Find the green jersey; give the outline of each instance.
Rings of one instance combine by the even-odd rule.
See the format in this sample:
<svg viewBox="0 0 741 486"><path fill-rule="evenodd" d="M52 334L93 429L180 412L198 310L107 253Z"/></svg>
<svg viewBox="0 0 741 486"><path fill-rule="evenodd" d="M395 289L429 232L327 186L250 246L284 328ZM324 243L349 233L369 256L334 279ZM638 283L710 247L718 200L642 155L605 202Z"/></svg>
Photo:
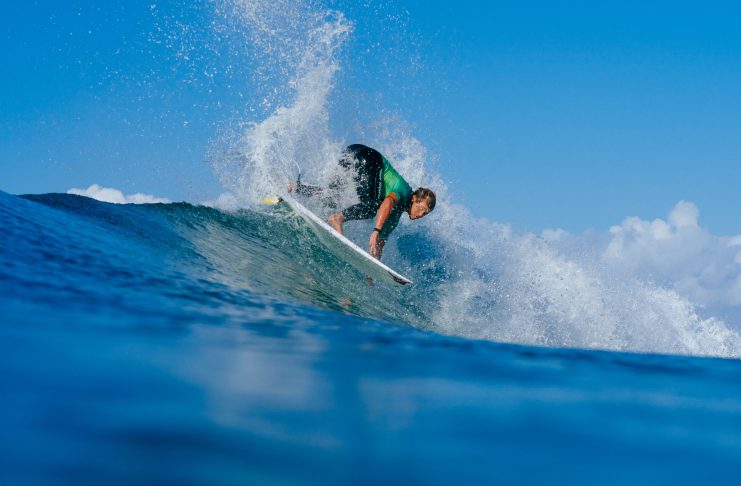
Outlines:
<svg viewBox="0 0 741 486"><path fill-rule="evenodd" d="M387 159L383 156L382 186L382 196L384 200L392 194L396 195L396 203L389 216L381 229L379 237L385 241L398 224L402 214L410 204L413 191L410 186L392 166Z"/></svg>

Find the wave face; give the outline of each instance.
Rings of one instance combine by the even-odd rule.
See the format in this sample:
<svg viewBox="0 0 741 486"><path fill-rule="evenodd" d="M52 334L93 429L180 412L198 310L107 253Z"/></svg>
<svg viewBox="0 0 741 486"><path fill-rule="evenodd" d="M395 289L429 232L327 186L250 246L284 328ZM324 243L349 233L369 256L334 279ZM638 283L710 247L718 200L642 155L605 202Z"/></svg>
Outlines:
<svg viewBox="0 0 741 486"><path fill-rule="evenodd" d="M541 240L528 235L514 236L503 228L472 225L438 231L436 226L403 225L385 253L384 259L416 282L407 287L378 283L370 286L359 272L327 250L305 223L288 209L281 206L260 211L244 209L231 212L187 204L113 205L74 195L50 194L21 198L2 194L8 242L3 270L6 293L35 301L61 302L67 296L74 305L81 305L74 297L83 294L83 301L107 302L125 314L130 299L144 306L139 312L190 309L209 314L236 313L256 296L301 304L458 336L522 344L717 356L739 356L739 336L715 318L703 319L674 292L627 280L610 283L551 249ZM350 235L361 239L368 229L359 224L350 228ZM479 244L485 233L487 246Z"/></svg>
<svg viewBox="0 0 741 486"><path fill-rule="evenodd" d="M116 205L68 194L50 194L20 198L3 194L3 210L9 234L3 272L10 294L33 300L44 300L46 291L57 301L67 295L90 291L90 299L107 300L121 289L126 291L111 303L125 311L126 295L135 296L153 310L189 308L196 304L200 309L218 309L222 304L242 308L244 296L254 293L271 298L294 301L367 316L400 320L405 316L390 309L399 299L373 300L373 293L362 292L363 279L322 247L306 226L286 209L266 213L244 210L231 214L211 208L184 203L143 205ZM350 293L362 297L349 299ZM34 280L43 276L43 284Z"/></svg>

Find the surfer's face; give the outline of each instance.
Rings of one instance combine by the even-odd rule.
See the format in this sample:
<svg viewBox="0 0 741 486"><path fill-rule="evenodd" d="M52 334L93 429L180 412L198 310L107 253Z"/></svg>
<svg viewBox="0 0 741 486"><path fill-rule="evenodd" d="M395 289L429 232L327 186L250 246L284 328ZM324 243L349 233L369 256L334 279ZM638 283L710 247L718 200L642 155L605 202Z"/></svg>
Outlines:
<svg viewBox="0 0 741 486"><path fill-rule="evenodd" d="M409 210L410 219L414 220L423 217L428 214L431 210L428 201L425 199L419 199L415 196L412 196L412 204Z"/></svg>

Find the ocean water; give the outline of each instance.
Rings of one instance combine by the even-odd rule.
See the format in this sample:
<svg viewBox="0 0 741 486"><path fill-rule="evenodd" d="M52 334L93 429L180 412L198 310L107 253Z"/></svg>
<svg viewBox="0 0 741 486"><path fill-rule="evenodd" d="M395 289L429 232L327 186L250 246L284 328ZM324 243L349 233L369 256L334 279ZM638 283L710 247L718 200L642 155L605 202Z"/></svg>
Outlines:
<svg viewBox="0 0 741 486"><path fill-rule="evenodd" d="M524 484L738 484L741 462L741 336L732 316L699 306L668 283L654 283L615 258L607 265L599 246L561 244L499 223L474 218L451 194L444 176L431 168L435 158L401 116L382 106L383 95L364 92L364 63L347 61L368 24L381 26L373 35L404 40L400 17L354 19L337 9L340 2L277 0L216 0L194 3L192 9L207 8L194 25L176 17L163 19L162 42L188 69L163 69L167 73L207 73L216 85L237 90L251 76L240 117L215 133L205 158L226 192L212 203L111 204L72 194L13 195L0 191L0 484L164 484L489 483ZM432 215L413 223L404 218L385 248L383 260L413 280L415 285L373 284L326 249L302 221L285 208L260 205L264 194L279 195L300 172L303 181L323 186L338 176L336 160L344 145L359 142L379 148L412 184L434 188L440 201ZM348 223L347 235L365 245L372 222ZM390 66L403 73L403 62L369 62L368 66ZM329 212L319 201L303 201L322 216ZM729 262L736 247L720 241ZM337 202L353 203L352 187ZM378 110L360 110L368 100Z"/></svg>
<svg viewBox="0 0 741 486"><path fill-rule="evenodd" d="M554 483L737 484L741 461L741 361L730 359L522 345L453 336L431 330L440 298L429 299L432 287L369 285L354 270L327 253L301 221L286 211L223 210L186 204L114 205L64 193L18 197L0 192L0 392L0 473L4 484L154 483L199 484L449 483L454 482ZM406 248L394 255L396 264L420 265L435 254ZM426 277L446 281L448 277L431 273Z"/></svg>

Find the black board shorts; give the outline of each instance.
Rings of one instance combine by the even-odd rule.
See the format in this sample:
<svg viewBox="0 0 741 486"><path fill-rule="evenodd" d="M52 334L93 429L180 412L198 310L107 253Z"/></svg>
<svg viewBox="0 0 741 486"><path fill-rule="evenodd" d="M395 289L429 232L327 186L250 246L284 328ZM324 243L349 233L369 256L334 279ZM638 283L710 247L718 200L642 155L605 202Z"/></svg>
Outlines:
<svg viewBox="0 0 741 486"><path fill-rule="evenodd" d="M356 191L360 202L343 210L342 213L345 220L359 220L373 218L382 202L382 180L384 165L384 160L382 154L376 150L361 144L353 144L346 148L339 162L342 167L353 172L353 179L356 185Z"/></svg>

